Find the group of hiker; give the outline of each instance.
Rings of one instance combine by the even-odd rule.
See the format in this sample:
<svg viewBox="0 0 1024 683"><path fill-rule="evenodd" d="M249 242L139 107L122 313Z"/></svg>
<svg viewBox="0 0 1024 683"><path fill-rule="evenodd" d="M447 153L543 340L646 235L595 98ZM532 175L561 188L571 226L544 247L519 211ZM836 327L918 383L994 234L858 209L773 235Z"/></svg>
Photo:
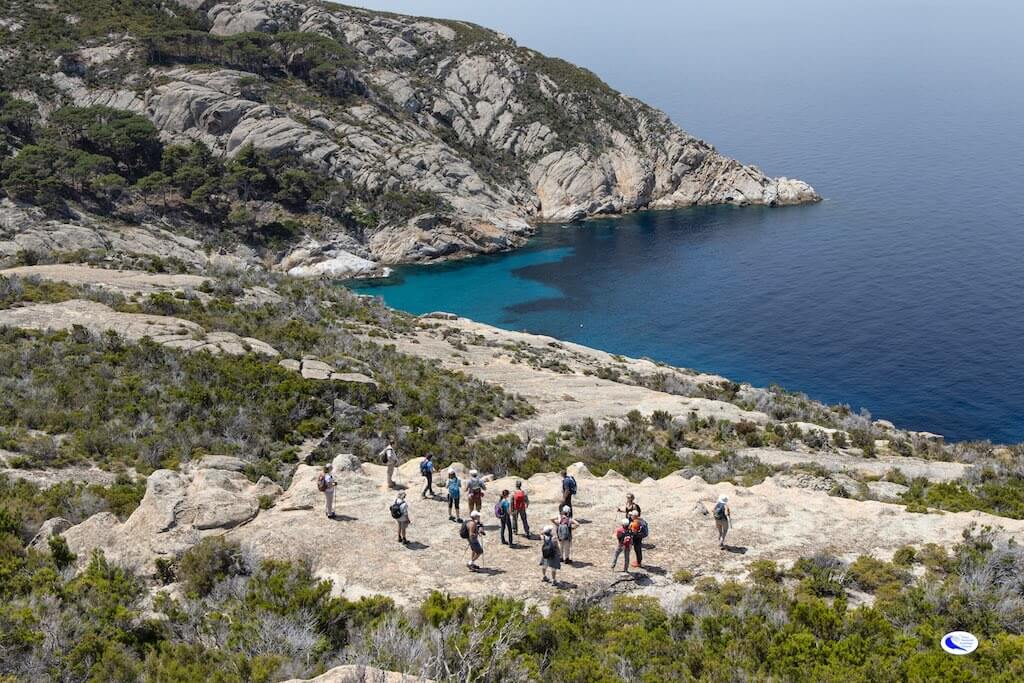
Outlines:
<svg viewBox="0 0 1024 683"><path fill-rule="evenodd" d="M487 485L476 469L471 469L464 485L453 467L447 469L446 494L449 520L460 524L459 535L469 543L470 559L466 566L473 572L482 569L477 563L484 553L482 538L486 534L482 518L482 504ZM542 581L558 584L557 573L562 563L572 563L573 532L581 525L574 517L573 497L577 492L577 481L563 469L560 473L561 489L558 512L543 528L540 536ZM627 493L624 506L616 510L624 515L613 534L616 544L611 563L612 570L623 557L622 572L629 572L631 554L635 557L632 567L643 568L643 541L649 536L649 527L633 494ZM521 527L526 539L532 539L528 515L530 501L521 480L516 480L514 491L502 490L492 512L499 521L501 543L512 547ZM406 491L400 490L388 508L397 525L399 543L408 544L407 531L410 524L409 507ZM731 525L731 513L726 495L721 495L710 513L715 521L720 549L725 547L725 541ZM317 488L324 493L327 517L334 520L334 490L338 484L329 463L318 477ZM387 488L397 488L393 476L399 459L392 440L379 454L382 464L387 466ZM433 486L434 462L429 454L420 462L420 472L425 480L422 497L438 498ZM461 512L462 493L467 495L468 519L463 519Z"/></svg>

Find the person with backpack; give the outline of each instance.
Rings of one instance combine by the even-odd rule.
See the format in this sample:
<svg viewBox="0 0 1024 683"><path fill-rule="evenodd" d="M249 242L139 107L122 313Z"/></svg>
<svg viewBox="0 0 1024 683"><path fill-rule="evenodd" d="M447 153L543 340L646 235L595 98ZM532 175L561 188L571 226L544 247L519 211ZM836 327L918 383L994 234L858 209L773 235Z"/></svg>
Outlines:
<svg viewBox="0 0 1024 683"><path fill-rule="evenodd" d="M543 528L540 566L542 566L542 581L549 582L547 574L548 570L551 569L551 577L550 582L557 586L558 585L556 573L561 567L559 552L555 541L553 537L553 527L548 525Z"/></svg>
<svg viewBox="0 0 1024 683"><path fill-rule="evenodd" d="M512 547L513 543L512 512L511 507L510 492L506 489L501 492L499 501L496 503L494 511L500 522L500 533L501 543ZM508 539L506 542L506 529L508 533Z"/></svg>
<svg viewBox="0 0 1024 683"><path fill-rule="evenodd" d="M482 545L481 537L486 535L480 520L481 513L475 510L470 513L470 517L469 521L463 523L460 529L460 537L468 540L469 546L471 553L471 559L467 566L471 571L477 571L481 568L475 563L482 555L484 551Z"/></svg>
<svg viewBox="0 0 1024 683"><path fill-rule="evenodd" d="M577 484L575 478L567 473L567 471L562 470L560 474L562 481L562 499L561 508L569 507L569 516L573 517L572 508L572 497L577 493Z"/></svg>
<svg viewBox="0 0 1024 683"><path fill-rule="evenodd" d="M713 509L713 515L717 530L720 549L724 549L726 537L731 527L731 511L728 504L728 495L721 494Z"/></svg>
<svg viewBox="0 0 1024 683"><path fill-rule="evenodd" d="M386 447L380 452L378 456L383 464L387 466L387 485L389 489L396 487L393 477L394 471L398 463L398 456L394 446L394 437L388 439Z"/></svg>
<svg viewBox="0 0 1024 683"><path fill-rule="evenodd" d="M613 556L613 560L610 568L614 569L620 555L624 554L623 572L629 573L629 559L633 536L629 528L631 521L627 518L622 520L620 526L615 529L614 534L617 541L617 547Z"/></svg>
<svg viewBox="0 0 1024 683"><path fill-rule="evenodd" d="M420 469L421 475L427 480L421 496L426 499L428 492L431 498L436 498L436 495L432 487L432 482L434 470L434 466L432 460L432 455L427 454L420 463Z"/></svg>
<svg viewBox="0 0 1024 683"><path fill-rule="evenodd" d="M529 500L528 496L523 489L523 481L517 480L515 486L516 489L512 496L512 518L513 532L518 534L518 523L520 519L527 539L531 537L527 515L527 508L529 505Z"/></svg>
<svg viewBox="0 0 1024 683"><path fill-rule="evenodd" d="M551 522L556 525L556 534L560 549L560 556L561 562L567 563L571 563L572 534L574 529L578 527L579 523L574 520L571 515L571 508L567 505L562 508L561 517L552 518Z"/></svg>
<svg viewBox="0 0 1024 683"><path fill-rule="evenodd" d="M631 511L627 517L629 524L628 528L631 536L631 545L636 557L633 566L638 568L642 567L643 558L642 553L642 542L648 533L648 528L645 520L642 519L637 511Z"/></svg>
<svg viewBox="0 0 1024 683"><path fill-rule="evenodd" d="M407 544L408 540L406 534L407 529L410 523L409 512L409 507L406 498L406 491L400 491L389 509L392 517L396 520L398 527L398 541L403 544Z"/></svg>
<svg viewBox="0 0 1024 683"><path fill-rule="evenodd" d="M334 512L334 496L337 483L333 475L333 464L326 464L318 477L317 486L318 490L324 494L325 500L326 516L330 519L334 519L336 516Z"/></svg>
<svg viewBox="0 0 1024 683"><path fill-rule="evenodd" d="M635 501L634 495L631 493L627 493L626 498L626 503L624 508L618 508L617 511L627 515L631 512L635 511L638 516L642 514L640 506Z"/></svg>
<svg viewBox="0 0 1024 683"><path fill-rule="evenodd" d="M449 520L462 523L460 508L461 482L453 468L448 468L447 492L448 512ZM451 515L454 507L455 516Z"/></svg>
<svg viewBox="0 0 1024 683"><path fill-rule="evenodd" d="M482 508L482 504L483 496L486 486L476 469L470 470L470 478L467 483L466 488L469 499L469 508L471 512L474 511L480 512Z"/></svg>

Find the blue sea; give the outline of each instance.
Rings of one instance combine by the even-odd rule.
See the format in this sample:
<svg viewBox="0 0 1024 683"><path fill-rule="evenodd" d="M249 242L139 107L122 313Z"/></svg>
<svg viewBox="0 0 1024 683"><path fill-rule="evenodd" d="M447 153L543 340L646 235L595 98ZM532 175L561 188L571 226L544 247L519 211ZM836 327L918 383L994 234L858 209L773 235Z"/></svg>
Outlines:
<svg viewBox="0 0 1024 683"><path fill-rule="evenodd" d="M389 280L355 286L413 314L443 309L506 328L544 333L630 356L644 356L761 385L778 384L830 403L848 403L906 428L937 432L952 440L1024 441L1024 40L1024 3L863 2L846 5L798 0L765 12L763 3L737 2L726 7L637 9L608 2L586 3L595 25L572 24L583 5L527 2L496 8L491 3L381 2L370 5L437 16L460 16L507 32L521 43L588 67L615 87L666 110L683 128L714 143L721 151L767 171L810 181L827 200L816 205L775 209L719 207L643 213L570 225L543 225L527 249L455 263L399 268ZM545 12L545 22L529 21L533 10Z"/></svg>

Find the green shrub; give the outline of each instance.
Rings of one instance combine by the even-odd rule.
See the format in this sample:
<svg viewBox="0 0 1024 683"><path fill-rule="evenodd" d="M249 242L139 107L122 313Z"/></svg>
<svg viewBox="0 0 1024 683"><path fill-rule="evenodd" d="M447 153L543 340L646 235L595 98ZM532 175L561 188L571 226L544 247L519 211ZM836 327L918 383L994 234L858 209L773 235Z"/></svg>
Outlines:
<svg viewBox="0 0 1024 683"><path fill-rule="evenodd" d="M911 546L901 546L894 554L893 559L893 564L902 567L911 567L918 559L916 550Z"/></svg>
<svg viewBox="0 0 1024 683"><path fill-rule="evenodd" d="M690 570L682 568L675 571L672 578L676 583L683 584L690 584L695 578L695 574Z"/></svg>
<svg viewBox="0 0 1024 683"><path fill-rule="evenodd" d="M421 605L420 612L426 622L436 627L450 622L463 620L470 606L470 601L461 597L455 597L434 590Z"/></svg>
<svg viewBox="0 0 1024 683"><path fill-rule="evenodd" d="M859 589L869 593L877 593L881 596L891 596L898 592L907 581L908 577L905 572L896 568L893 564L887 563L872 557L862 555L850 565L849 576L853 585Z"/></svg>
<svg viewBox="0 0 1024 683"><path fill-rule="evenodd" d="M61 570L73 564L77 559L77 555L71 552L66 540L62 535L53 535L48 540L48 545L52 559L57 568Z"/></svg>
<svg viewBox="0 0 1024 683"><path fill-rule="evenodd" d="M217 582L229 576L246 572L247 568L242 558L238 543L227 541L219 536L212 536L203 539L183 554L178 565L177 577L189 594L200 597L208 595Z"/></svg>
<svg viewBox="0 0 1024 683"><path fill-rule="evenodd" d="M757 560L748 565L749 577L757 584L761 584L766 585L779 583L785 574L780 570L775 562L771 560L764 559L762 560Z"/></svg>

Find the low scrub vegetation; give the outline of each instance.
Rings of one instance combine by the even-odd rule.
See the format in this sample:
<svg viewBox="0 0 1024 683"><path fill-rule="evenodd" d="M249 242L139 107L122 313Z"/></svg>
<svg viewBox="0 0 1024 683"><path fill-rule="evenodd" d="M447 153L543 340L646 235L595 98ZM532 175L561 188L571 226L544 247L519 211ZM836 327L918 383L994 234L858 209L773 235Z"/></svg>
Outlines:
<svg viewBox="0 0 1024 683"><path fill-rule="evenodd" d="M368 664L448 682L675 680L689 681L754 680L1018 681L1024 674L1024 603L1019 580L1024 551L1014 544L996 544L988 531L968 533L952 554L937 547L922 548L909 563L925 565L916 580L905 567L863 557L850 564L824 554L805 558L786 571L763 559L751 565L751 583L698 578L691 595L666 612L653 597L570 597L553 599L546 614L505 596L475 601L436 592L416 608L402 609L385 597L368 597L355 601L332 596L330 582L316 578L304 562L257 561L243 548L219 539L207 539L164 568L168 577L180 576L183 590L149 599L144 581L95 553L81 560L85 570L76 575L64 568L75 560L59 540L41 552L24 547L24 537L0 513L0 542L3 546L0 674L20 680L277 681L292 677L310 677L340 663ZM971 630L982 642L975 657L950 657L939 648L941 634L954 629ZM847 589L870 592L874 602L850 608ZM678 583L692 584L695 575L683 569L673 575Z"/></svg>

